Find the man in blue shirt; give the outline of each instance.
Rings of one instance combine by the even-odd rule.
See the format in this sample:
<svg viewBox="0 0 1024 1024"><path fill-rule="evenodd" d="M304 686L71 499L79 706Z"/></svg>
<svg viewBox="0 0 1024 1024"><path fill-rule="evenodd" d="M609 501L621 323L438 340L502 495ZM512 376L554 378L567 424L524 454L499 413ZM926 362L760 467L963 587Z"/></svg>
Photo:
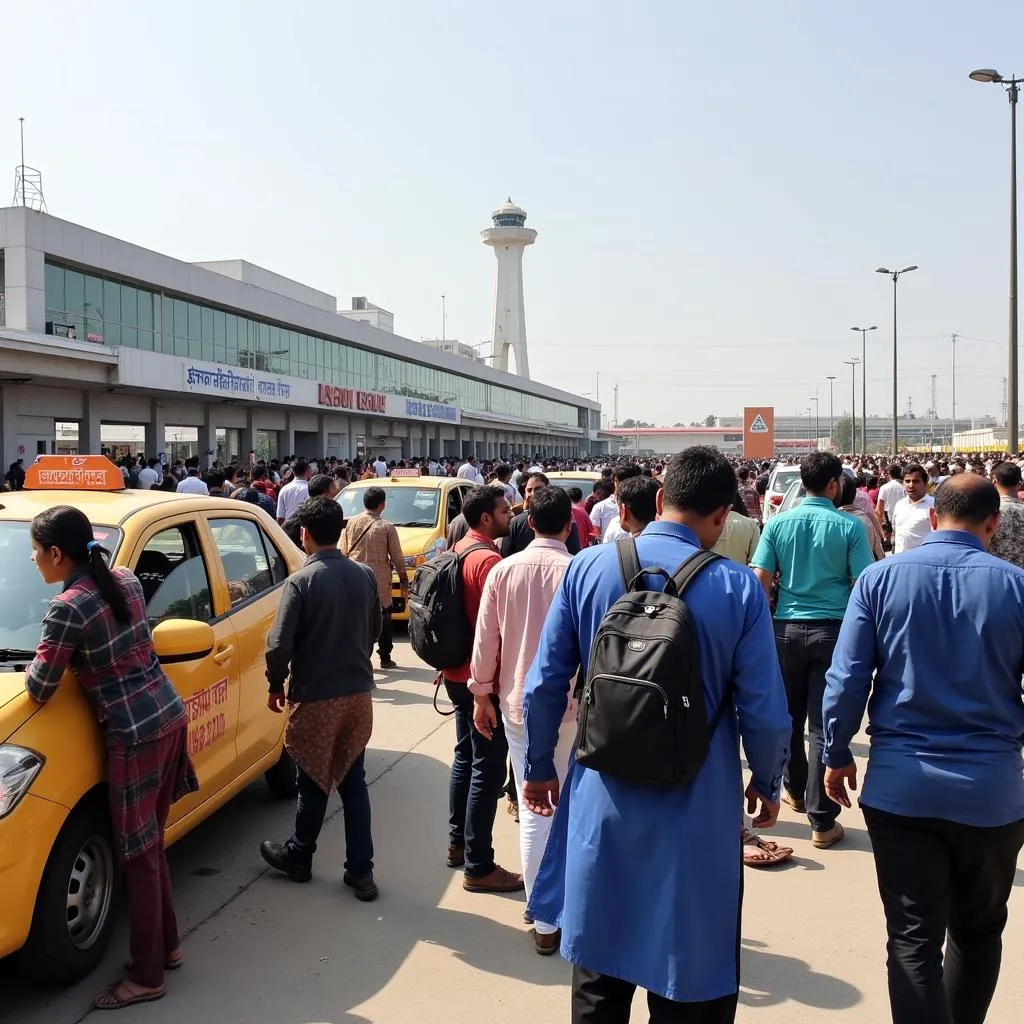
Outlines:
<svg viewBox="0 0 1024 1024"><path fill-rule="evenodd" d="M826 787L833 800L850 807L846 783L855 790L857 773L850 746L869 703L871 746L861 804L873 847L879 889L887 921L889 994L894 1024L983 1022L998 979L1002 936L1018 854L1024 844L1024 809L1022 667L1024 663L1024 571L985 552L1000 520L999 494L993 485L978 475L957 475L939 486L931 515L934 531L918 548L872 566L857 580L840 635L824 698Z"/></svg>
<svg viewBox="0 0 1024 1024"><path fill-rule="evenodd" d="M796 508L772 517L765 527L750 564L768 594L776 574L780 575L774 632L793 725L790 760L784 780L783 800L799 812L807 813L812 829L812 846L821 849L830 848L842 839L845 832L837 820L841 808L827 797L823 783L821 706L827 672L854 581L874 560L864 527L856 518L839 511L834 504L841 490L842 463L834 454L815 451L801 462L801 479L808 496ZM804 746L804 723L808 726L810 754L809 761Z"/></svg>
<svg viewBox="0 0 1024 1024"><path fill-rule="evenodd" d="M529 903L534 919L561 924L561 953L573 966L573 1024L616 1024L627 1021L636 985L648 990L652 1021L730 1024L735 1018L739 976L738 954L741 877L740 736L753 776L746 792L749 811L761 808L754 827L774 825L791 727L775 651L768 603L749 569L722 558L696 576L685 596L698 640L702 681L707 709L718 708L730 691L735 713L726 713L713 736L705 763L693 783L675 788L648 788L572 763L560 800L554 754L571 682L581 664L586 671L594 638L607 611L625 592L614 543L585 549L571 561L547 616L536 658L526 681L524 706L527 747L523 801L535 813L555 815L544 859ZM734 469L715 449L697 447L672 457L656 502L661 517L635 538L640 564L672 572L700 549L715 546L737 493ZM648 587L661 588L657 576L647 576Z"/></svg>

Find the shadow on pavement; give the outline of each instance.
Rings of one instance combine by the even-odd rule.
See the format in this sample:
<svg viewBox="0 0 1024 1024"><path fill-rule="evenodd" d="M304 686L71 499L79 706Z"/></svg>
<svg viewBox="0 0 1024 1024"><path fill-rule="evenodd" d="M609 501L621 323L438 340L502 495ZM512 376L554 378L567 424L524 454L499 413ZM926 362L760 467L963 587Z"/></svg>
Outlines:
<svg viewBox="0 0 1024 1024"><path fill-rule="evenodd" d="M268 870L257 853L260 839L287 837L295 806L270 800L262 786L252 786L168 851L183 934L184 969L167 977L168 996L118 1018L156 1023L264 1024L311 1021L354 1024L380 1017L352 1012L394 983L405 1020L435 1014L448 986L445 970L453 957L487 976L505 976L534 986L564 985L568 980L568 966L559 958L538 958L521 917L523 898L448 893L460 876L446 867L448 765L423 753L370 749L366 760L374 819L376 874L382 897L374 903L360 904L341 882L344 858L344 824L336 796L323 829L311 884L296 884ZM30 1024L77 1022L88 1016L92 995L117 977L128 939L122 922L102 966L88 979L66 992L50 993L30 988L13 978L0 978L0 1017ZM435 990L422 1007L407 1004L404 992L419 994L422 987ZM431 949L417 953L417 968L395 979L414 950L425 945ZM488 999L463 992L459 1003ZM488 980L480 979L480 992L487 993Z"/></svg>
<svg viewBox="0 0 1024 1024"><path fill-rule="evenodd" d="M740 1004L752 1007L764 1007L778 1005L787 1001L827 1010L849 1009L861 1001L862 995L856 987L841 979L813 971L807 963L796 958L767 952L763 943L743 938Z"/></svg>

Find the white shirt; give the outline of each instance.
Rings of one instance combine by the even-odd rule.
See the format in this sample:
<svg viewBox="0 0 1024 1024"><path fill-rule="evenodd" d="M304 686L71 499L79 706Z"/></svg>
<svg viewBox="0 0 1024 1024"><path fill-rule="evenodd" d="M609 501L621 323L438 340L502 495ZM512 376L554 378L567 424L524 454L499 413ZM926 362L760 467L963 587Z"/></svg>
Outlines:
<svg viewBox="0 0 1024 1024"><path fill-rule="evenodd" d="M913 503L906 497L897 503L891 516L895 533L894 554L916 549L932 531L929 512L934 505L933 496L925 495L921 500Z"/></svg>
<svg viewBox="0 0 1024 1024"><path fill-rule="evenodd" d="M176 489L177 493L184 493L208 496L209 492L208 488L204 481L197 476L189 476L178 483Z"/></svg>
<svg viewBox="0 0 1024 1024"><path fill-rule="evenodd" d="M294 479L281 489L278 496L277 513L278 520L285 521L290 517L301 503L309 497L308 481L304 479Z"/></svg>
<svg viewBox="0 0 1024 1024"><path fill-rule="evenodd" d="M602 543L613 543L621 537L628 536L627 531L622 528L621 522L621 518L614 518L608 525L602 538Z"/></svg>
<svg viewBox="0 0 1024 1024"><path fill-rule="evenodd" d="M381 458L379 458L373 462L372 466L378 478L382 478L387 477L388 469L386 461Z"/></svg>
<svg viewBox="0 0 1024 1024"><path fill-rule="evenodd" d="M146 490L151 489L163 477L154 469L145 466L138 474L139 488Z"/></svg>
<svg viewBox="0 0 1024 1024"><path fill-rule="evenodd" d="M603 543L605 533L610 523L618 519L619 513L617 500L614 494L595 504L592 509L590 519L596 529L599 538Z"/></svg>
<svg viewBox="0 0 1024 1024"><path fill-rule="evenodd" d="M891 521L896 504L905 498L906 492L901 480L891 480L880 488L878 498L883 504L884 511L887 512Z"/></svg>
<svg viewBox="0 0 1024 1024"><path fill-rule="evenodd" d="M482 482L477 467L467 461L467 462L460 466L457 474L457 478Z"/></svg>

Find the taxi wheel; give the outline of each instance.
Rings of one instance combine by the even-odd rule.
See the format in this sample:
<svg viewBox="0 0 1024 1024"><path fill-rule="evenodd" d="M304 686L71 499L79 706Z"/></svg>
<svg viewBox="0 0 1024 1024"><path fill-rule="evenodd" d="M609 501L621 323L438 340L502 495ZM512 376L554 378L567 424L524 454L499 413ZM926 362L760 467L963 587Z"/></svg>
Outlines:
<svg viewBox="0 0 1024 1024"><path fill-rule="evenodd" d="M280 799L290 799L295 797L297 793L297 780L295 763L287 752L282 749L281 756L278 762L264 774L265 780L270 791L273 796Z"/></svg>
<svg viewBox="0 0 1024 1024"><path fill-rule="evenodd" d="M115 923L120 879L107 810L100 800L91 800L77 806L65 823L51 852L39 891L29 938L19 955L25 971L40 981L50 984L67 985L85 976L102 960Z"/></svg>

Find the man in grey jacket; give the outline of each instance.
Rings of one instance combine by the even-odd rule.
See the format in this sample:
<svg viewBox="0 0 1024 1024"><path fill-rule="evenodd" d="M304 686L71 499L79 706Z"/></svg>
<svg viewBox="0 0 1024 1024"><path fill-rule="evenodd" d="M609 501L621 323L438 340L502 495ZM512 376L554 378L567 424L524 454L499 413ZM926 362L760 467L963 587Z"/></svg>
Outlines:
<svg viewBox="0 0 1024 1024"><path fill-rule="evenodd" d="M307 499L297 510L303 548L308 556L305 566L285 581L277 615L267 641L268 708L278 713L288 708L285 747L297 766L298 799L294 834L284 843L262 842L261 855L269 865L299 883L312 878L311 866L331 790L337 788L343 804L346 841L345 882L362 902L373 900L379 893L374 881L370 799L365 781L364 752L371 735L373 674L370 657L381 628L381 607L372 570L343 556L337 547L345 521L338 502L323 496Z"/></svg>

